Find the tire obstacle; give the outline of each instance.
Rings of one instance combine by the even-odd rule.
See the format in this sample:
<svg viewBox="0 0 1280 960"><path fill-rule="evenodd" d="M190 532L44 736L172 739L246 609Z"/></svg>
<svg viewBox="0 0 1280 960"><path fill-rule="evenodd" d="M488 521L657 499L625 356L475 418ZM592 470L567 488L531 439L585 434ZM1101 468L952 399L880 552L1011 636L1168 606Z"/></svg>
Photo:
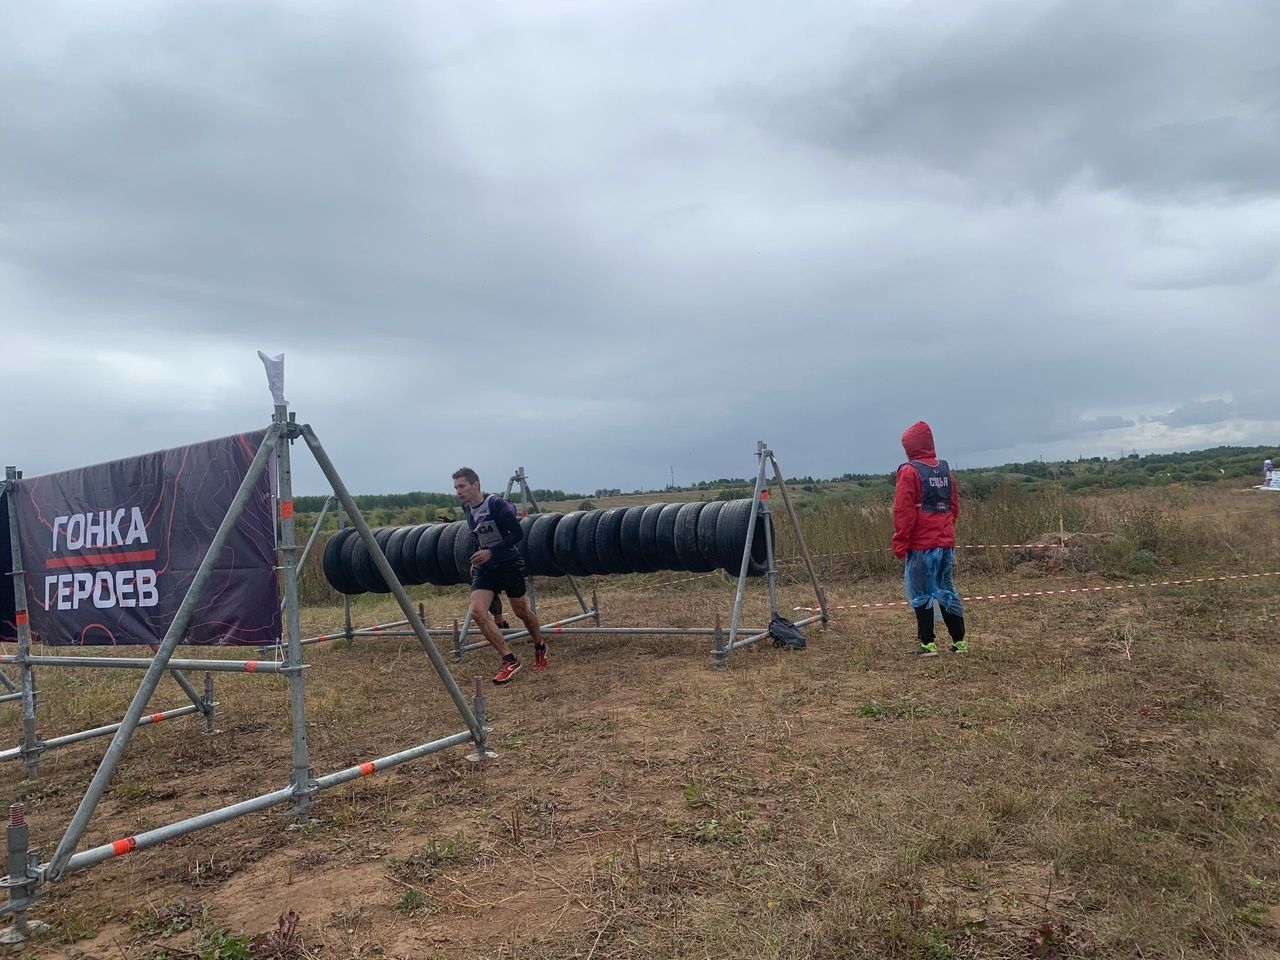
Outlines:
<svg viewBox="0 0 1280 960"><path fill-rule="evenodd" d="M32 654L33 639L28 610L28 578L24 572L15 495L26 480L11 466L0 488L0 503L7 515L17 655L3 658L17 667L19 682L0 682L5 698L21 700L21 740L18 749L4 752L7 759L22 757L32 778L44 750L108 734L112 740L48 861L32 846L23 804L13 804L6 833L8 872L0 881L9 898L0 907L0 917L13 916L14 925L0 932L0 943L19 943L46 925L28 918L28 911L45 886L70 874L189 833L288 802L295 820L307 819L318 792L455 746L472 745L468 759L478 762L496 756L490 748L483 688L477 681L474 699L468 703L379 545L311 426L298 423L279 397L274 415L162 638L150 658L96 657L41 657ZM369 555L371 565L396 600L464 724L465 730L318 777L312 769L306 730L303 647L300 625L290 446L300 440L307 445ZM213 703L210 673L219 670L286 676L289 685L292 769L287 786L82 851L77 849L134 733L142 725L201 711L211 731ZM194 614L255 487L274 459L274 514L272 518L284 591L280 663L239 660L191 660L174 657L176 647L184 642ZM36 669L73 666L111 667L146 671L121 722L42 742L37 729ZM144 714L165 672L174 677L193 700L192 706L148 715ZM184 669L206 670L206 693L202 698L180 672Z"/></svg>
<svg viewBox="0 0 1280 960"><path fill-rule="evenodd" d="M523 513L521 555L529 575L531 602L538 609L534 577L566 578L572 588L582 612L543 625L544 632L557 635L680 635L713 637L713 666L723 669L731 652L769 637L768 626L743 628L742 617L748 577L767 580L771 617L780 617L768 477L771 472L812 585L817 613L795 623L799 626L828 622L825 593L806 547L786 482L774 452L762 441L757 443L757 472L752 497L728 501L659 503L563 513L543 512L533 496L523 466L509 479L504 496L509 500L518 492ZM700 627L603 625L595 590L589 606L575 577L657 572L663 570L706 573L720 568L739 582L727 631L717 614L715 625ZM373 538L401 583L447 586L470 583L469 559L478 546L465 521L375 528ZM348 597L363 593L385 593L390 586L375 572L367 546L349 530L338 530L324 547L323 564L326 581L342 596L348 624L342 632L307 639L305 644L366 635L397 636L407 620L356 630L350 626ZM455 662L468 652L489 647L484 639L467 644L466 638L480 633L470 622L470 605L449 631L424 627L429 635L451 638ZM504 630L507 640L527 638L527 629ZM573 626L586 619L594 620L593 626Z"/></svg>

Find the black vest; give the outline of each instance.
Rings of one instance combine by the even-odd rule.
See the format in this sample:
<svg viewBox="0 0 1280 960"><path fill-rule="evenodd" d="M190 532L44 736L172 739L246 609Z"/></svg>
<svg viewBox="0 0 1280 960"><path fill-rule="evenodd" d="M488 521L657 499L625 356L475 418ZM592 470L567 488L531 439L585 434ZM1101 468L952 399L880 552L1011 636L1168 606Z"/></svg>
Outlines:
<svg viewBox="0 0 1280 960"><path fill-rule="evenodd" d="M921 482L922 500L916 505L922 510L929 513L951 513L952 480L949 466L945 460L939 460L937 466L931 467L921 462L912 460L908 462L915 470Z"/></svg>

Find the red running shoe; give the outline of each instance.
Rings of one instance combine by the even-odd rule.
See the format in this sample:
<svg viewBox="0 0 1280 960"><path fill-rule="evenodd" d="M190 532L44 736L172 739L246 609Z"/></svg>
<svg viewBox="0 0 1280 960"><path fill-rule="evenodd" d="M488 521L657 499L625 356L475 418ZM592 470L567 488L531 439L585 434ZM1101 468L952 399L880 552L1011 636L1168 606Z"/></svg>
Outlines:
<svg viewBox="0 0 1280 960"><path fill-rule="evenodd" d="M513 660L509 661L504 660L498 673L493 676L493 684L505 684L511 681L520 669L520 665L518 661Z"/></svg>
<svg viewBox="0 0 1280 960"><path fill-rule="evenodd" d="M538 671L545 671L548 666L547 645L539 647L535 645L535 658L533 670Z"/></svg>

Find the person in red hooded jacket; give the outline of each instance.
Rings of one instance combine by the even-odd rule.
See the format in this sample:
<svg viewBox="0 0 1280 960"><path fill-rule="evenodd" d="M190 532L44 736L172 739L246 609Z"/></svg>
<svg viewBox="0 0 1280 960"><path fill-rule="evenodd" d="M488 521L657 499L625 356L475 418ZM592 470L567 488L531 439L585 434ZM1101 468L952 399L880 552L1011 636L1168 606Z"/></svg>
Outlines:
<svg viewBox="0 0 1280 960"><path fill-rule="evenodd" d="M952 642L950 649L956 653L967 653L962 601L953 583L955 525L959 512L959 495L954 476L946 461L937 458L932 431L925 421L917 421L902 434L902 444L908 460L898 468L895 485L893 550L896 557L904 562L904 587L917 621L918 647L912 652L924 656L937 656L934 628L933 605L937 601Z"/></svg>

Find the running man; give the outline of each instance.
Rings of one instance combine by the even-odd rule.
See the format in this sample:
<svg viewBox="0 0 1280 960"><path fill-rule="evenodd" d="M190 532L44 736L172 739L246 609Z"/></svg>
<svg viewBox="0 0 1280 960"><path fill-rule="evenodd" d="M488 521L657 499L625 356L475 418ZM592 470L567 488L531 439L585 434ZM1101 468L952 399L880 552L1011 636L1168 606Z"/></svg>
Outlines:
<svg viewBox="0 0 1280 960"><path fill-rule="evenodd" d="M539 620L527 602L523 563L517 547L524 535L512 507L504 498L483 493L477 473L469 467L463 467L453 473L454 489L462 503L468 525L479 546L470 558L472 579L470 601L471 615L486 639L502 657L500 669L493 678L494 684L504 684L510 681L520 669L519 661L509 648L491 613L491 605L498 593L506 593L511 609L524 624L534 643L535 657L533 669L539 671L547 669L547 647L541 634Z"/></svg>

